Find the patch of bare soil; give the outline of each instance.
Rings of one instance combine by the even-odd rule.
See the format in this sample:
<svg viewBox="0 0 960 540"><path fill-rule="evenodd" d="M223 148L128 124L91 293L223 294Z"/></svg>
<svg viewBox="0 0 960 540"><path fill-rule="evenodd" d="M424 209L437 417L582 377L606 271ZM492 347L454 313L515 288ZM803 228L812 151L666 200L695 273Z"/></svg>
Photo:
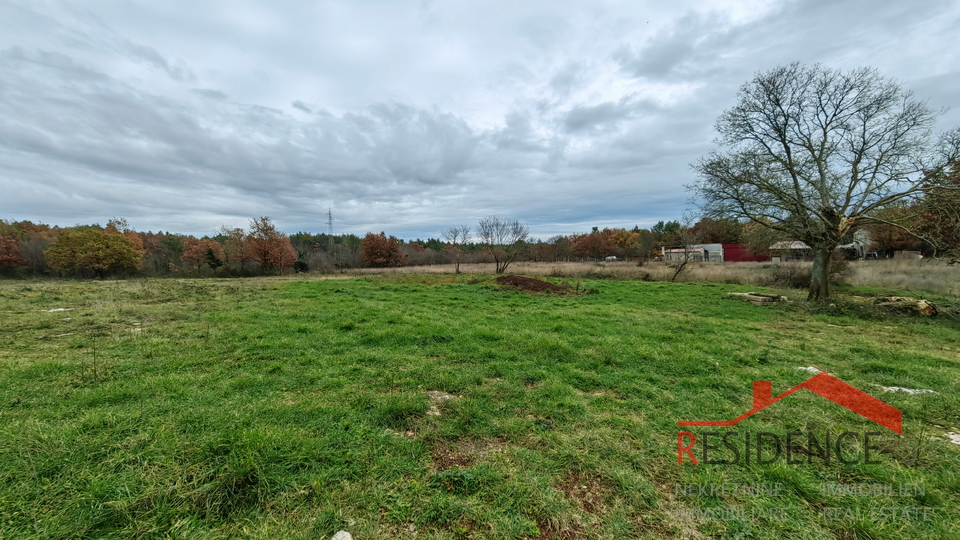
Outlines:
<svg viewBox="0 0 960 540"><path fill-rule="evenodd" d="M470 458L463 453L459 452L455 445L441 442L433 446L430 450L432 460L435 466L438 471L445 471L454 467L460 468L464 468L469 466L471 462Z"/></svg>
<svg viewBox="0 0 960 540"><path fill-rule="evenodd" d="M507 445L506 440L499 438L480 440L462 440L454 442L448 441L435 444L430 450L432 461L438 471L444 471L454 467L463 468L468 467L487 458L493 454L498 454L505 451Z"/></svg>
<svg viewBox="0 0 960 540"><path fill-rule="evenodd" d="M598 477L586 476L576 473L572 473L565 476L560 484L557 486L567 499L572 501L584 509L584 511L592 514L600 512L604 508L603 499L610 492L609 488L603 485Z"/></svg>
<svg viewBox="0 0 960 540"><path fill-rule="evenodd" d="M533 278L515 275L497 277L494 281L503 286L514 288L521 291L530 292L543 292L547 291L558 292L567 292L569 288Z"/></svg>
<svg viewBox="0 0 960 540"><path fill-rule="evenodd" d="M555 519L539 519L537 523L540 534L539 539L544 540L576 540L585 536L585 530L582 524L578 523L565 523Z"/></svg>

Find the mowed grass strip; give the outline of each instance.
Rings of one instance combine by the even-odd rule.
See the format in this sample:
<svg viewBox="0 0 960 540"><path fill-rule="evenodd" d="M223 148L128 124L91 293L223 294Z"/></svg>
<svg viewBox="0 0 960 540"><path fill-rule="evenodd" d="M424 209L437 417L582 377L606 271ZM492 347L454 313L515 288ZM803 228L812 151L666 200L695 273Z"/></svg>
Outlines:
<svg viewBox="0 0 960 540"><path fill-rule="evenodd" d="M390 278L303 280L68 282L0 282L0 538L327 538L343 528L358 538L952 538L960 524L960 485L957 448L943 434L960 431L957 402L960 333L947 321L903 319L872 320L819 313L800 306L757 307L725 296L748 289L731 285L582 281L572 294L530 294L498 288L488 276L398 276ZM677 465L677 420L731 420L752 407L752 380L772 380L775 395L811 377L803 367L815 366L902 409L905 435L884 438L880 464ZM841 430L878 431L884 429L809 392L800 392L735 427L739 431ZM781 496L692 497L676 491L677 483L780 483ZM925 493L908 497L849 497L825 494L820 485L834 481L922 485ZM933 520L825 519L824 508L935 507ZM789 519L706 519L683 513L684 508L789 508ZM884 393L880 385L935 390L937 394Z"/></svg>

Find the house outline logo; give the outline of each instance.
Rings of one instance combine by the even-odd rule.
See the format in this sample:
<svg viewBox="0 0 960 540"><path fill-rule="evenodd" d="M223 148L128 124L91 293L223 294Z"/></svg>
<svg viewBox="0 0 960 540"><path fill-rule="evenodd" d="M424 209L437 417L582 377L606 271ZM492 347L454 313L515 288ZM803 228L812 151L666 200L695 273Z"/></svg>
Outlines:
<svg viewBox="0 0 960 540"><path fill-rule="evenodd" d="M806 389L899 434L902 434L902 411L826 373L821 373L773 398L771 381L753 381L753 408L733 420L721 421L678 421L677 425L681 427L730 427L755 414L801 389Z"/></svg>

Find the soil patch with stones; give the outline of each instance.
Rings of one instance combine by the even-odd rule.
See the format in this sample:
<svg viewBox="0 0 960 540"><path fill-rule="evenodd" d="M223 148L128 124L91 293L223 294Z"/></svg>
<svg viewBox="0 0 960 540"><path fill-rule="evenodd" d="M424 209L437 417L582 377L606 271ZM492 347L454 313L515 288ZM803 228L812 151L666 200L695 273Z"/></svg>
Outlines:
<svg viewBox="0 0 960 540"><path fill-rule="evenodd" d="M440 442L430 448L431 458L435 466L438 471L445 471L454 468L465 468L471 466L471 459L466 455L458 451L448 443Z"/></svg>
<svg viewBox="0 0 960 540"><path fill-rule="evenodd" d="M571 473L564 477L563 481L559 484L559 488L567 499L575 502L587 512L592 514L600 512L604 508L603 499L608 495L610 490L605 486L601 482L598 478L575 473Z"/></svg>
<svg viewBox="0 0 960 540"><path fill-rule="evenodd" d="M515 275L497 277L494 281L503 286L511 287L521 291L538 292L552 291L553 292L564 292L569 290L569 287L557 285L544 281L538 279Z"/></svg>

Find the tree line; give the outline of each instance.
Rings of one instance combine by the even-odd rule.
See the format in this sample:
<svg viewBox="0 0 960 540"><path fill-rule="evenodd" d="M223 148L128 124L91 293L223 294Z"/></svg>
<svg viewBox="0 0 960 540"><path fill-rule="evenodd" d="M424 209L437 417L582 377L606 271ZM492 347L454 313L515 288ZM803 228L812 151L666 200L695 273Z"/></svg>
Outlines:
<svg viewBox="0 0 960 540"><path fill-rule="evenodd" d="M134 231L125 219L111 219L105 227L97 224L63 228L25 221L0 220L0 272L9 277L52 276L90 278L137 275L152 276L209 276L234 277L302 272L335 273L354 268L454 264L458 274L462 263L493 263L496 273L503 273L515 261L548 262L599 261L611 256L641 265L660 258L663 248L697 243L743 243L754 253L767 253L771 244L789 238L761 224L733 219L703 218L686 227L679 220L661 221L649 228L593 228L590 232L556 235L545 240L529 238L529 228L518 220L493 216L481 219L476 226L460 225L442 231L438 238L403 240L383 232L364 235L298 232L289 236L279 230L269 217L251 218L248 229L223 227L214 235L199 238L179 233ZM936 245L885 222L867 227L874 244L870 247L883 257L899 250L914 250L936 256L946 241L960 246L956 227L940 217L953 206L922 200L916 203L924 208L896 207L886 212L915 215L918 228L940 236L941 242ZM953 171L953 181L960 184L960 175Z"/></svg>

